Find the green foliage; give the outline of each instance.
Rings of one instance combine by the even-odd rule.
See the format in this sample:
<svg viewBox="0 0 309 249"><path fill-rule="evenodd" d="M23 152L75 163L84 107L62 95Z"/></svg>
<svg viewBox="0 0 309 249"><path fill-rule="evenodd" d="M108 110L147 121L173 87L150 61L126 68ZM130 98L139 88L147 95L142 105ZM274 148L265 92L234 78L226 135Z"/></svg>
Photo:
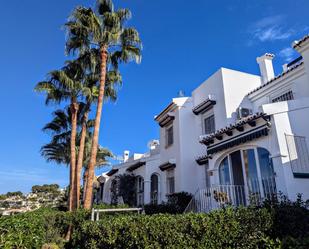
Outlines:
<svg viewBox="0 0 309 249"><path fill-rule="evenodd" d="M208 214L180 214L176 215L166 214L144 215L127 214L123 215L103 215L98 223L90 221L90 211L78 210L74 212L62 212L51 209L41 209L28 213L7 217L0 217L0 248L9 249L43 248L70 248L78 249L87 248L93 249L100 248L155 248L198 248L216 249L220 248L269 249L309 249L309 228L308 224L309 214L306 203L299 198L296 202L291 202L285 199L266 203L261 207L238 208L240 209L227 208L215 211ZM67 244L63 239L69 226L73 227L71 240ZM100 205L95 208L112 208L115 206L105 205Z"/></svg>
<svg viewBox="0 0 309 249"><path fill-rule="evenodd" d="M267 239L266 233L271 225L269 213L265 210L240 209L235 211L231 209L227 209L214 212L209 215L205 214L170 215L136 216L121 216L109 217L98 222L84 222L80 234L74 234L69 248L173 248L265 248L265 244L263 239Z"/></svg>
<svg viewBox="0 0 309 249"><path fill-rule="evenodd" d="M10 206L9 202L7 201L1 201L0 204L0 208L9 208Z"/></svg>
<svg viewBox="0 0 309 249"><path fill-rule="evenodd" d="M159 204L160 205L153 204L149 204L144 206L145 212L147 214L168 213L171 214L179 214L183 213L185 209L191 200L193 196L189 193L185 192L180 192L178 193L169 194L167 203Z"/></svg>
<svg viewBox="0 0 309 249"><path fill-rule="evenodd" d="M51 209L40 209L38 210L12 216L4 216L0 218L0 248L9 249L16 248L20 249L33 248L41 248L43 244L50 243L56 243L61 249L64 245L64 236L67 231L69 224L74 224L78 228L77 224L81 224L86 219L90 218L90 214L83 211L79 211L75 213L61 212Z"/></svg>
<svg viewBox="0 0 309 249"><path fill-rule="evenodd" d="M125 204L126 204L132 207L136 205L136 176L133 174L121 174L116 176L111 187L112 199L112 204L117 205L118 203L118 197L122 197Z"/></svg>
<svg viewBox="0 0 309 249"><path fill-rule="evenodd" d="M17 191L15 192L7 192L6 197L16 197L14 196L19 197L23 197L23 193L21 191Z"/></svg>
<svg viewBox="0 0 309 249"><path fill-rule="evenodd" d="M45 185L40 186L42 185L36 185L32 186L32 192L35 193L58 193L59 191L59 185L57 184L43 184Z"/></svg>
<svg viewBox="0 0 309 249"><path fill-rule="evenodd" d="M107 209L122 208L129 208L129 205L125 204L120 204L116 205L106 204L102 203L104 204L98 204L94 205L94 208L97 209Z"/></svg>
<svg viewBox="0 0 309 249"><path fill-rule="evenodd" d="M283 244L282 248L309 248L309 218L308 201L303 201L301 195L298 195L297 200L293 202L289 200L284 196L280 196L278 199L274 199L270 201L266 201L262 206L267 209L270 213L273 221L273 225L268 234L273 238L278 238L283 240ZM295 245L295 247L288 247L291 245Z"/></svg>

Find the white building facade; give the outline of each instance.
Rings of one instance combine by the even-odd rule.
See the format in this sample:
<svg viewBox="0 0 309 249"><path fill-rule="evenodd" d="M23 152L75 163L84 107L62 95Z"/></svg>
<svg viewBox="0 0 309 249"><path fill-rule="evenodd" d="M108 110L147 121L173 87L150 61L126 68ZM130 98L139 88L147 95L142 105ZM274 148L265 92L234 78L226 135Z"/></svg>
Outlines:
<svg viewBox="0 0 309 249"><path fill-rule="evenodd" d="M305 199L309 199L309 154L308 150L309 126L309 35L292 44L293 48L299 53L300 57L290 63L283 66L283 72L275 77L272 62L274 55L266 54L256 59L260 69L261 75L255 75L224 68L220 69L193 91L191 97L184 97L174 98L171 102L155 119L160 128L160 140L145 154L125 159L124 163L114 166L112 170L100 178L104 185L100 201L109 202L110 185L115 175L129 172L141 178L143 183L137 184L139 195L137 205L148 203L160 203L165 200L169 194L183 191L191 193L195 196L191 204L191 209L203 206L203 211L215 208L217 204L228 203L239 205L246 205L253 201L259 201L272 196L280 192L293 200L300 192Z"/></svg>

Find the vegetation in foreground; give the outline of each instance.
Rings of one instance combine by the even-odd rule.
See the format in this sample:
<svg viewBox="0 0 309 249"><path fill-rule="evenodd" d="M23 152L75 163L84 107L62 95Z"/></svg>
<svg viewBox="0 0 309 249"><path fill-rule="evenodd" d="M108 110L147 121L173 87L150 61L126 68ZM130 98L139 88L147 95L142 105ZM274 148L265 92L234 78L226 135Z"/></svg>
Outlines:
<svg viewBox="0 0 309 249"><path fill-rule="evenodd" d="M90 221L90 211L80 210L73 212L63 212L50 209L43 209L23 214L0 218L0 248L10 249L37 248L94 248L133 248L211 248L215 249L224 248L283 248L281 249L292 248L302 249L309 248L309 214L308 205L299 198L297 202L293 203L285 199L278 201L265 203L260 207L252 207L235 209L227 208L206 214L179 214L175 215L167 214L139 215L104 215L98 223ZM70 224L73 228L71 240L67 243L63 238Z"/></svg>

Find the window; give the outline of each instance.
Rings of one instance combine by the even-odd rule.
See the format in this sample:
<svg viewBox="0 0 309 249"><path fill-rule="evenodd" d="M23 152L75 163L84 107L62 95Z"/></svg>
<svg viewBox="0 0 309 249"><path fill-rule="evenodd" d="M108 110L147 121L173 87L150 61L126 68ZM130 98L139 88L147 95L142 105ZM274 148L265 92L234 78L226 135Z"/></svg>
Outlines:
<svg viewBox="0 0 309 249"><path fill-rule="evenodd" d="M139 176L138 176L136 180L137 182L137 189L136 187L137 195L137 206L142 206L144 203L144 181L143 177Z"/></svg>
<svg viewBox="0 0 309 249"><path fill-rule="evenodd" d="M224 185L228 185L231 184L230 177L228 161L228 157L226 157L221 163L219 167L219 174L220 184Z"/></svg>
<svg viewBox="0 0 309 249"><path fill-rule="evenodd" d="M167 194L171 194L175 192L175 183L174 170L172 169L173 170L169 170L166 172L167 176Z"/></svg>
<svg viewBox="0 0 309 249"><path fill-rule="evenodd" d="M270 157L270 153L264 148L257 147L257 148L238 150L226 156L221 162L218 169L220 185L225 189L227 185L231 185L230 192L226 194L230 195L231 201L236 201L236 204L242 204L246 203L246 199L249 198L250 202L257 203L263 200L263 198L268 198L277 193L275 178L275 173L273 167L272 160ZM249 196L245 196L245 187L247 190ZM232 199L236 197L236 199Z"/></svg>
<svg viewBox="0 0 309 249"><path fill-rule="evenodd" d="M150 195L151 204L158 204L158 180L159 182L158 177L158 175L154 174L152 174L151 177L151 197Z"/></svg>
<svg viewBox="0 0 309 249"><path fill-rule="evenodd" d="M283 94L282 94L279 96L272 99L272 103L284 101L293 100L294 98L293 93L290 89L290 91L286 92Z"/></svg>
<svg viewBox="0 0 309 249"><path fill-rule="evenodd" d="M309 177L309 157L307 144L306 139L307 138L302 136L288 135L286 133L286 139L288 150L290 161L291 166L294 177Z"/></svg>
<svg viewBox="0 0 309 249"><path fill-rule="evenodd" d="M174 141L173 132L173 126L169 126L171 127L166 128L166 139L165 137L166 141L166 147L168 147L172 145Z"/></svg>
<svg viewBox="0 0 309 249"><path fill-rule="evenodd" d="M210 134L215 132L215 119L213 114L209 116L203 118L204 134Z"/></svg>

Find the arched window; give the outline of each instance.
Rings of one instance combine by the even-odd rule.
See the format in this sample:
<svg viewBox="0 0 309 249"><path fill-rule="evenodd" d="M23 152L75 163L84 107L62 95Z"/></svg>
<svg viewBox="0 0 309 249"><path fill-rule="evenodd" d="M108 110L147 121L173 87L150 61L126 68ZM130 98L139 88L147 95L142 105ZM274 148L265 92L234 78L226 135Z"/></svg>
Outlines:
<svg viewBox="0 0 309 249"><path fill-rule="evenodd" d="M273 164L269 153L266 149L262 148L257 149L259 161L261 174L263 188L265 193L266 198L267 197L271 197L272 193L276 193L276 187L274 177L274 173Z"/></svg>
<svg viewBox="0 0 309 249"><path fill-rule="evenodd" d="M228 157L225 157L221 163L220 162L219 171L219 176L220 184L223 185L227 185L231 184L230 175L229 165L228 161Z"/></svg>
<svg viewBox="0 0 309 249"><path fill-rule="evenodd" d="M268 198L272 196L270 195L276 194L275 174L274 171L271 157L269 152L264 148L256 147L257 148L242 149L234 152L226 156L221 162L218 169L220 185L235 185L228 188L235 189L241 188L242 190L246 186L247 191L249 195L250 199L260 202L264 198Z"/></svg>
<svg viewBox="0 0 309 249"><path fill-rule="evenodd" d="M150 195L151 193L150 199L152 204L158 204L158 192L159 188L158 190L159 184L158 186L159 178L157 174L152 174L151 177L151 191Z"/></svg>
<svg viewBox="0 0 309 249"><path fill-rule="evenodd" d="M136 179L137 187L136 185L137 195L137 206L142 206L144 203L144 181L143 177L139 176L138 175Z"/></svg>

